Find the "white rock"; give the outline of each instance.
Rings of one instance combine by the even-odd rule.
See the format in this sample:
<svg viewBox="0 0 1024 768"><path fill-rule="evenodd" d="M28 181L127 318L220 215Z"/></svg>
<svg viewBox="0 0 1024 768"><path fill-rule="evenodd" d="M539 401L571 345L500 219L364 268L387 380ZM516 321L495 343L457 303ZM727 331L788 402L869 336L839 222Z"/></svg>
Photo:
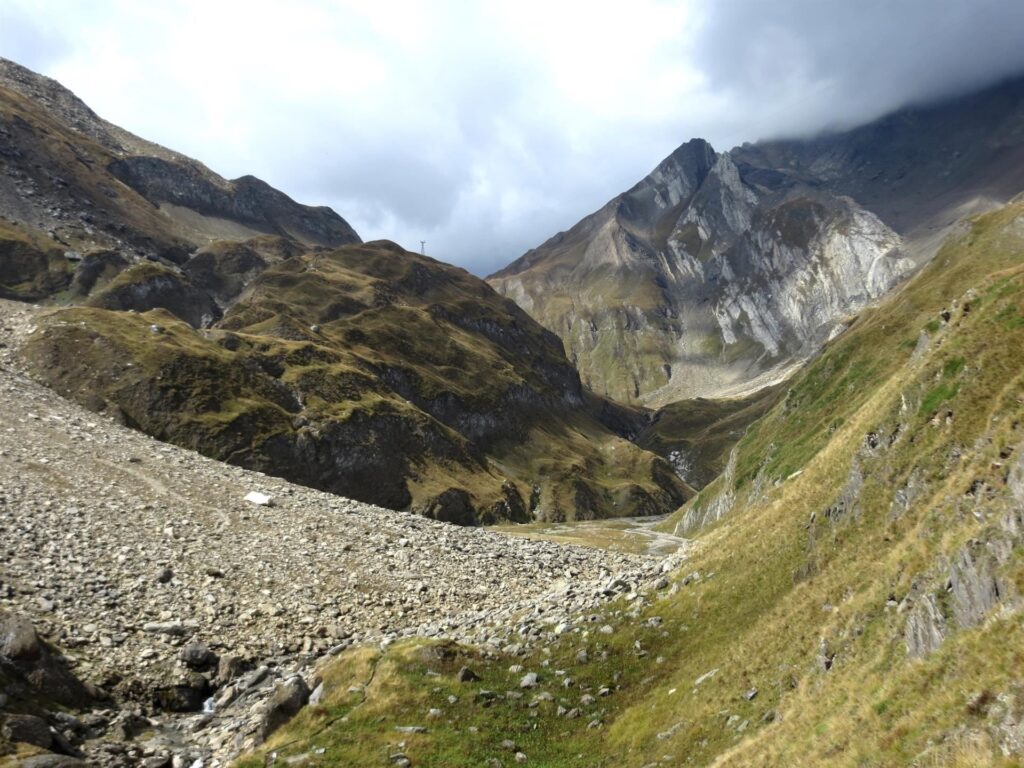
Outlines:
<svg viewBox="0 0 1024 768"><path fill-rule="evenodd" d="M252 491L247 494L244 499L246 501L261 506L272 506L272 498L260 492Z"/></svg>

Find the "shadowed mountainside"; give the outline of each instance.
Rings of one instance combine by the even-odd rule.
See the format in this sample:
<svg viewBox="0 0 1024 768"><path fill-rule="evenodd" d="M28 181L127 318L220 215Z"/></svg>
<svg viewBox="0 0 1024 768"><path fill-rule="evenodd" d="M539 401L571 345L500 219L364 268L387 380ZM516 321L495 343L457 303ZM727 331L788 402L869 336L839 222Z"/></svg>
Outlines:
<svg viewBox="0 0 1024 768"><path fill-rule="evenodd" d="M464 271L406 251L391 243L379 242L284 258L260 272L217 322L199 329L164 310L135 306L138 312L110 311L113 300L162 277L136 273L164 269L151 264L127 270L90 302L107 308L72 308L53 313L27 349L35 372L59 391L155 436L212 456L354 498L462 524L539 518L557 520L670 512L691 493L666 462L611 431L600 418L621 428L640 418L586 393L556 338L512 303ZM207 283L221 291L247 257L233 244L225 253L199 253ZM195 312L195 300L182 304Z"/></svg>

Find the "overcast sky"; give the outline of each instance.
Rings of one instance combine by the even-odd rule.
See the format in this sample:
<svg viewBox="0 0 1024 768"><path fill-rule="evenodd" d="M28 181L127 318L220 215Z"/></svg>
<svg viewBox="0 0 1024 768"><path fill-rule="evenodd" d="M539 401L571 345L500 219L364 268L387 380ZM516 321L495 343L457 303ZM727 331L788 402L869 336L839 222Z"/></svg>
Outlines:
<svg viewBox="0 0 1024 768"><path fill-rule="evenodd" d="M415 250L426 239L428 254L486 275L634 184L684 140L701 135L721 150L746 140L804 133L866 121L901 105L971 88L1024 69L1024 0L632 0L628 2L525 0L506 2L315 0L220 2L216 0L1 0L0 54L62 81L104 117L142 136L195 157L228 178L253 173L305 203L331 205L366 239L389 238Z"/></svg>

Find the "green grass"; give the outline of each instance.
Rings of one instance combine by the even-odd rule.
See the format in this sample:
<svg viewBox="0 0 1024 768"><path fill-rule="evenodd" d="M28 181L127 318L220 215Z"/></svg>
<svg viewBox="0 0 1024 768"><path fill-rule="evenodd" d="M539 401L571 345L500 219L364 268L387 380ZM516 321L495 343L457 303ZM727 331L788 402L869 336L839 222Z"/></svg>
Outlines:
<svg viewBox="0 0 1024 768"><path fill-rule="evenodd" d="M147 433L217 458L384 506L447 516L434 502L452 489L466 494L469 503L452 505L459 522L540 519L559 520L670 512L687 498L689 490L657 457L613 433L598 420L593 398L572 405L567 398L578 393L576 374L564 356L558 339L468 273L385 244L355 245L313 255L277 254L212 331L197 331L163 311L129 313L79 307L55 313L27 350L38 374L89 407L107 409ZM100 304L158 276L173 274L165 267L145 262L121 273L90 301ZM541 489L539 507L531 512L527 506L535 486Z"/></svg>
<svg viewBox="0 0 1024 768"><path fill-rule="evenodd" d="M717 400L701 399L682 401L668 405L656 412L651 422L636 438L639 445L666 457L674 451L682 451L693 467L686 480L696 487L706 485L724 469L729 452L742 436L749 425L755 421L776 404L785 394L784 384L763 389L753 395L743 398Z"/></svg>
<svg viewBox="0 0 1024 768"><path fill-rule="evenodd" d="M609 620L618 630L611 636L573 634L553 642L547 669L540 654L520 662L533 671L565 668L585 685L597 686L618 672L614 694L601 701L600 728L586 729L590 716L567 722L542 704L532 710L504 700L490 709L471 704L448 677L459 661L432 677L399 648L377 703L315 740L334 739L333 764L379 765L400 739L391 728L438 706L445 714L424 736L407 739L406 752L416 765L475 766L492 755L512 764L499 745L504 737L518 741L532 764L550 766L588 765L633 768L649 765L784 766L1013 765L1020 757L1002 757L998 743L1006 696L1018 696L1024 634L1020 613L1007 612L974 627L955 627L939 650L919 660L908 659L903 634L908 610L889 604L945 591L950 563L968 541L992 542L996 552L1009 535L1003 521L1013 503L1006 488L1007 462L1024 450L1024 376L1019 357L1024 335L1005 321L1007 308L1024 300L1024 246L1017 223L1024 214L1024 203L976 219L969 234L948 243L933 262L896 295L863 315L792 382L787 396L750 427L737 449L738 502L723 522L700 533L673 590L661 591L636 618L625 617L621 604L607 608L589 628ZM504 672L513 660L499 655L472 661L483 670L483 686L500 691L515 688L515 676ZM916 360L904 343L944 309L951 314ZM1024 585L1024 548L1014 539L1002 578ZM938 421L923 407L937 387L956 387L956 395L943 401L951 415ZM862 480L855 507L832 513L857 463ZM912 479L916 491L905 509L893 503ZM585 644L596 664L574 665L575 650ZM702 491L701 498L722 491L721 478ZM832 658L829 672L818 663L823 647ZM697 687L696 680L715 668L717 673ZM457 705L445 706L449 694L461 696ZM985 300L964 298L969 288ZM288 747L299 752L313 741Z"/></svg>

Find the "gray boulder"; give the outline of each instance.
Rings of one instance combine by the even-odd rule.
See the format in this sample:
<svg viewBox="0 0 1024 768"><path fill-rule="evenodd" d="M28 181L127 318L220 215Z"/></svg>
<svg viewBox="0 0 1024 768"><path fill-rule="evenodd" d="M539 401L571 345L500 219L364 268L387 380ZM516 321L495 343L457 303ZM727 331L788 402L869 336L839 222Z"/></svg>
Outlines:
<svg viewBox="0 0 1024 768"><path fill-rule="evenodd" d="M264 740L294 717L309 701L310 689L301 676L296 675L283 682L278 684L268 700L260 730L260 734Z"/></svg>
<svg viewBox="0 0 1024 768"><path fill-rule="evenodd" d="M28 744L46 749L50 749L53 745L53 736L48 724L39 716L21 714L23 715L7 715L0 730L4 737L11 742Z"/></svg>

